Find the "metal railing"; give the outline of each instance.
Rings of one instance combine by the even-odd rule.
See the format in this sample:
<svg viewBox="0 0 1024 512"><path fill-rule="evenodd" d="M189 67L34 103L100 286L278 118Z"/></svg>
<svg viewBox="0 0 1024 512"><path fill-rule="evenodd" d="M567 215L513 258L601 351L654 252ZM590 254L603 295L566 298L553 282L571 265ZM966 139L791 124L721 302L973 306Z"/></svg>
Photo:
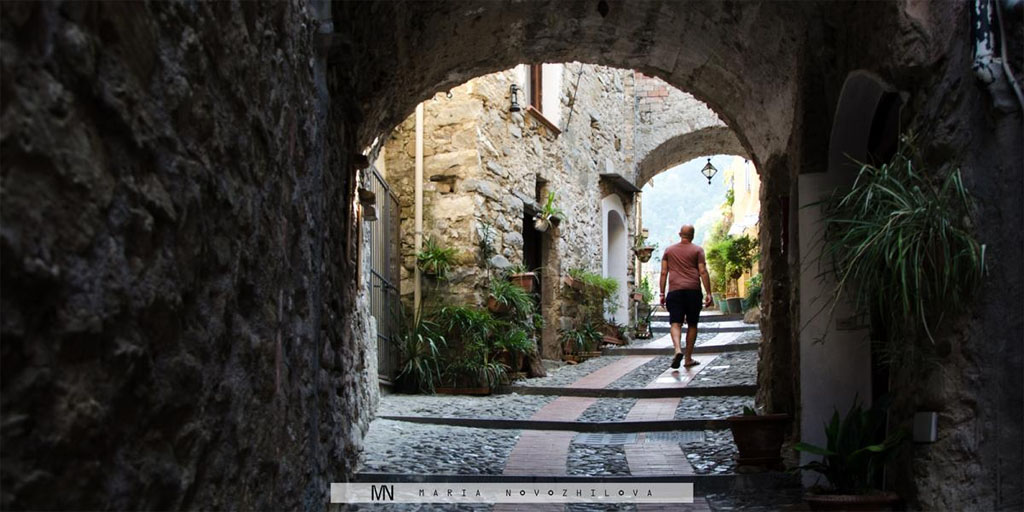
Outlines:
<svg viewBox="0 0 1024 512"><path fill-rule="evenodd" d="M370 223L370 240L369 247L371 263L369 289L371 313L376 320L377 330L378 377L381 382L391 385L397 375L399 360L398 350L400 321L400 293L398 287L400 279L400 208L398 199L384 179L374 170L369 185L370 190L376 194L377 221Z"/></svg>

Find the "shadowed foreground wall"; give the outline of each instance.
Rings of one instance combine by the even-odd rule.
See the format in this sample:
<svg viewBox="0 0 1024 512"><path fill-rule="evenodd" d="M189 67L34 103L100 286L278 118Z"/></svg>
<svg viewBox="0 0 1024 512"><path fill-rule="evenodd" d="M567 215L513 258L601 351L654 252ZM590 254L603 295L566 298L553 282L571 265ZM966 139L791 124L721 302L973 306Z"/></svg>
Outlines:
<svg viewBox="0 0 1024 512"><path fill-rule="evenodd" d="M305 2L4 4L2 8L2 237L2 458L0 508L150 509L193 508L288 509L322 507L332 475L343 474L357 449L375 398L374 359L355 343L353 311L356 284L346 251L346 177L343 153L335 153L328 166L325 143L346 137L338 121L329 132L324 64L313 49L317 21Z"/></svg>

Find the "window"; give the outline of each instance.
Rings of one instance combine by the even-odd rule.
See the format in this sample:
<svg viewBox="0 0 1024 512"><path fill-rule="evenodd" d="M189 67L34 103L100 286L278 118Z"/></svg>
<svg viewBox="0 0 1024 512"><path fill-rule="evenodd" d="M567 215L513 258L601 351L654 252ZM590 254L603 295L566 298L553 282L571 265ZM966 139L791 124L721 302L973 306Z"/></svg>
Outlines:
<svg viewBox="0 0 1024 512"><path fill-rule="evenodd" d="M561 119L561 106L559 94L561 92L563 64L527 64L520 67L519 78L524 85L527 107L525 111L550 130L556 135L561 133L559 126Z"/></svg>
<svg viewBox="0 0 1024 512"><path fill-rule="evenodd" d="M540 113L544 113L543 102L543 64L531 64L528 69L529 85L529 105L533 107Z"/></svg>

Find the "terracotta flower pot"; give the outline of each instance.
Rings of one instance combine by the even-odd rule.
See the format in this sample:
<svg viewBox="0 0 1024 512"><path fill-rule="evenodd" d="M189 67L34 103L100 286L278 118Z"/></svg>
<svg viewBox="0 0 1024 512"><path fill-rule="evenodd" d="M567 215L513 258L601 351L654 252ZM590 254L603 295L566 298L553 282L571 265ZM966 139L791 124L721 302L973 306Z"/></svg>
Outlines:
<svg viewBox="0 0 1024 512"><path fill-rule="evenodd" d="M813 511L886 511L893 510L899 504L900 498L895 492L881 492L872 494L854 495L826 494L804 494L804 500Z"/></svg>
<svg viewBox="0 0 1024 512"><path fill-rule="evenodd" d="M507 304L503 304L497 301L494 296L488 296L487 305L489 311L496 314L500 314L508 312L510 310L510 306Z"/></svg>
<svg viewBox="0 0 1024 512"><path fill-rule="evenodd" d="M767 415L746 415L734 416L726 418L730 426L734 440L739 452L737 462L742 465L769 467L779 467L782 463L780 452L791 417L787 414L769 414Z"/></svg>
<svg viewBox="0 0 1024 512"><path fill-rule="evenodd" d="M524 290L528 293L533 293L536 286L536 274L533 272L524 272L526 273L513 274L508 277L510 281Z"/></svg>

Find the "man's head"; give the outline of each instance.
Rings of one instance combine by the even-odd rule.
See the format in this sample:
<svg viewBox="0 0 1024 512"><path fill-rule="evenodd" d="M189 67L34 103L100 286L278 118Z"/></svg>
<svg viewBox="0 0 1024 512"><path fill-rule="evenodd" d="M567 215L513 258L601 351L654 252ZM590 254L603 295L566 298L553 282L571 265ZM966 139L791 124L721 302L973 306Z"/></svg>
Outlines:
<svg viewBox="0 0 1024 512"><path fill-rule="evenodd" d="M695 231L694 226L686 224L688 225L684 225L680 228L679 235L683 240L692 241L694 237Z"/></svg>

